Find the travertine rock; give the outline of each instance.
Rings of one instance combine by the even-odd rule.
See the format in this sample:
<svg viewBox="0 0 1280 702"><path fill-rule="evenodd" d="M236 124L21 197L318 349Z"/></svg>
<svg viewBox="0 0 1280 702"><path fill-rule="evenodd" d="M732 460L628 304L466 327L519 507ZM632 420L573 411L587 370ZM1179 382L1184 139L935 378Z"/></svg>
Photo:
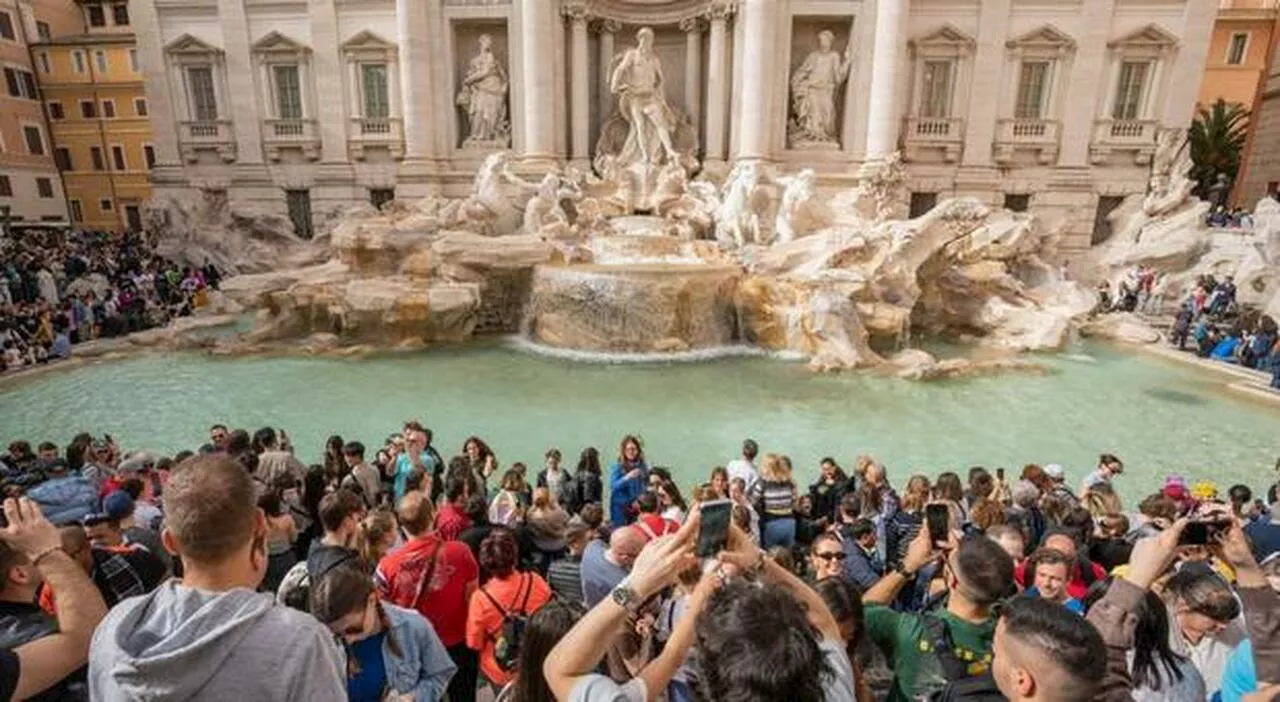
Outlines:
<svg viewBox="0 0 1280 702"><path fill-rule="evenodd" d="M1135 344L1148 344L1157 342L1160 338L1160 333L1138 317L1129 313L1114 313L1099 316L1081 326L1080 333L1086 337L1112 340Z"/></svg>

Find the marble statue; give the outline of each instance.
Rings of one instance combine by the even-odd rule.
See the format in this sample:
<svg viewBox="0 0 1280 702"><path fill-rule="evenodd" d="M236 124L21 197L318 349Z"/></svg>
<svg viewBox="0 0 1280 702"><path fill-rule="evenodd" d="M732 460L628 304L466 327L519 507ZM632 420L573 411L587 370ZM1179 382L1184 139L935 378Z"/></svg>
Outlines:
<svg viewBox="0 0 1280 702"><path fill-rule="evenodd" d="M762 243L761 221L768 208L767 193L761 184L757 166L750 162L744 162L735 167L724 186L724 194L716 213L716 238L722 245L740 248L749 243Z"/></svg>
<svg viewBox="0 0 1280 702"><path fill-rule="evenodd" d="M829 225L832 220L832 213L823 200L816 195L816 173L811 169L803 169L794 175L777 179L783 189L781 201L776 217L773 243L785 243L814 232Z"/></svg>
<svg viewBox="0 0 1280 702"><path fill-rule="evenodd" d="M793 147L817 147L838 144L836 124L837 109L835 104L836 90L848 78L852 57L852 43L847 44L843 57L832 49L834 38L833 32L823 30L818 35L818 47L810 53L791 78L792 100L792 117L789 124L788 135Z"/></svg>
<svg viewBox="0 0 1280 702"><path fill-rule="evenodd" d="M507 104L508 80L501 63L492 50L492 36L483 33L479 38L479 51L470 61L467 74L462 80L462 87L457 96L457 104L465 109L469 133L463 143L464 147L472 146L506 148L510 140L510 126L507 116Z"/></svg>
<svg viewBox="0 0 1280 702"><path fill-rule="evenodd" d="M1189 176L1193 164L1183 129L1170 129L1160 135L1152 164L1152 171L1147 193L1142 203L1142 213L1152 218L1170 213L1188 200L1196 184Z"/></svg>
<svg viewBox="0 0 1280 702"><path fill-rule="evenodd" d="M523 221L523 230L525 234L540 235L548 239L559 239L568 237L572 232L570 220L561 203L562 198L573 196L575 191L572 186L566 186L560 175L549 171L538 185L535 193L526 204Z"/></svg>
<svg viewBox="0 0 1280 702"><path fill-rule="evenodd" d="M678 155L673 144L676 115L667 102L664 93L664 82L660 59L653 50L654 33L649 27L642 27L637 33L635 47L626 51L611 73L609 85L610 92L618 96L619 111L628 123L629 131L619 157L623 163L659 163L665 160L678 161Z"/></svg>
<svg viewBox="0 0 1280 702"><path fill-rule="evenodd" d="M515 184L526 190L536 190L538 185L530 183L511 172L508 152L499 152L486 156L475 176L471 194L463 200L451 216L445 218L446 225L468 229L484 235L499 236L514 233L520 221L520 214L503 188L507 184Z"/></svg>

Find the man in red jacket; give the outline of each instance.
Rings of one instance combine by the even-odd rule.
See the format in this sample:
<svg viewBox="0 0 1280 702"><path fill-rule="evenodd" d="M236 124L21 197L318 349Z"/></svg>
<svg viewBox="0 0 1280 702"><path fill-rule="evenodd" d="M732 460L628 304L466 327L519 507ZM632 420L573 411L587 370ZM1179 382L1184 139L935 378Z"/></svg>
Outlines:
<svg viewBox="0 0 1280 702"><path fill-rule="evenodd" d="M1071 598L1082 600L1093 582L1105 579L1107 574L1101 566L1078 554L1078 545L1069 533L1062 531L1051 531L1043 541L1040 547L1061 551L1072 562L1066 591ZM1015 576L1019 585L1025 588L1035 584L1027 580L1026 561L1018 564L1015 571Z"/></svg>

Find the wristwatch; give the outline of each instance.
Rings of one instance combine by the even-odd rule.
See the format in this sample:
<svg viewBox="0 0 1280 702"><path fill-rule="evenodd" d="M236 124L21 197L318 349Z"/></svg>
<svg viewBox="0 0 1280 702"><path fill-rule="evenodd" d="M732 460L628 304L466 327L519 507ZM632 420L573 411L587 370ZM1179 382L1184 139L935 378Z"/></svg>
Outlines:
<svg viewBox="0 0 1280 702"><path fill-rule="evenodd" d="M899 563L894 566L892 570L902 576L904 579L909 580L913 578L915 574L914 572L908 571L903 563Z"/></svg>
<svg viewBox="0 0 1280 702"><path fill-rule="evenodd" d="M620 583L610 592L610 596L615 603L629 612L633 611L640 606L640 598L634 589L624 580Z"/></svg>

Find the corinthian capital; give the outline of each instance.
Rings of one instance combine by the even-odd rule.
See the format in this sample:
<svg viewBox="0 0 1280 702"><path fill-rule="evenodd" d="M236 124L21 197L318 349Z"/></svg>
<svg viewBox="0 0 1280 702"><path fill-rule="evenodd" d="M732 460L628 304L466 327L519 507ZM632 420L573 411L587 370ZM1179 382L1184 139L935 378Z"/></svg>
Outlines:
<svg viewBox="0 0 1280 702"><path fill-rule="evenodd" d="M705 13L707 18L711 20L723 20L727 19L733 15L736 9L736 0L712 0Z"/></svg>
<svg viewBox="0 0 1280 702"><path fill-rule="evenodd" d="M701 31L701 21L699 17L695 16L686 18L680 21L678 26L681 31L687 34Z"/></svg>
<svg viewBox="0 0 1280 702"><path fill-rule="evenodd" d="M620 31L622 27L621 23L618 20L603 18L596 24L596 29L598 33L603 34L607 33L614 34Z"/></svg>
<svg viewBox="0 0 1280 702"><path fill-rule="evenodd" d="M570 21L586 21L590 18L587 10L586 3L582 0L565 0L561 8L561 12L563 17Z"/></svg>

